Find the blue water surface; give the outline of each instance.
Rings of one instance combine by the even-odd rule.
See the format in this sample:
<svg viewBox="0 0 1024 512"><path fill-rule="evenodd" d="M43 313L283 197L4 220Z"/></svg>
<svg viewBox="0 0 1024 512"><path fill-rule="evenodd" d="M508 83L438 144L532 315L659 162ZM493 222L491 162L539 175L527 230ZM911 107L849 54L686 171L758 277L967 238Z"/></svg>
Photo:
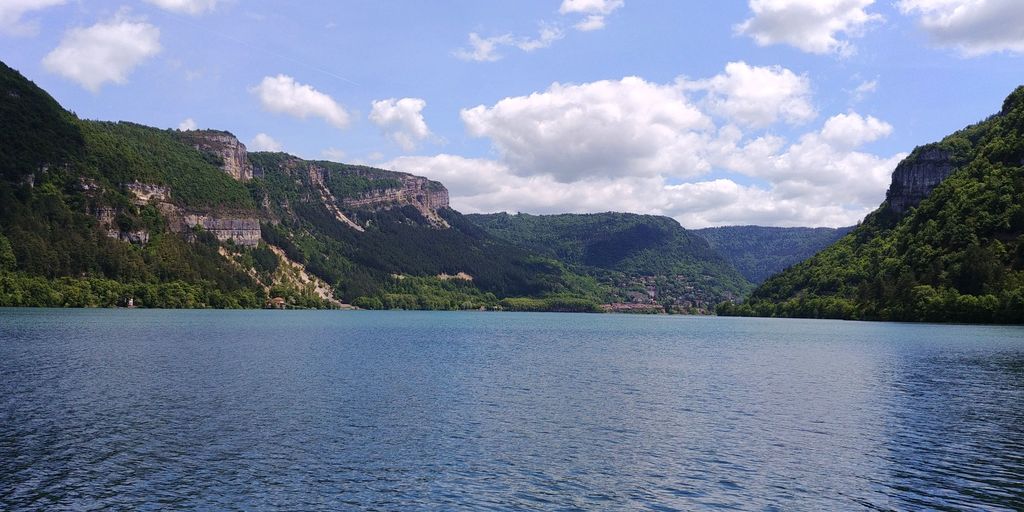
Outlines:
<svg viewBox="0 0 1024 512"><path fill-rule="evenodd" d="M529 510L729 510L1024 510L1024 329L1016 327L950 326L763 319L502 313L82 310L6 310L0 310L0 510L106 509L315 510Z"/></svg>

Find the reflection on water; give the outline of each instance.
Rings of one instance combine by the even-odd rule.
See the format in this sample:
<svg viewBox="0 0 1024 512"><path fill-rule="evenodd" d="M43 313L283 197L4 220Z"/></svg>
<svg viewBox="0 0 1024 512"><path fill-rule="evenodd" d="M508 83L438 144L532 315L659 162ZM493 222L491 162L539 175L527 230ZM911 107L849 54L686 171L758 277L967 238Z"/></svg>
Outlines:
<svg viewBox="0 0 1024 512"><path fill-rule="evenodd" d="M0 310L0 509L104 508L321 509L365 508L656 509L735 508L749 510L838 509L1023 509L1024 493L1024 329L809 321L551 314L101 311Z"/></svg>

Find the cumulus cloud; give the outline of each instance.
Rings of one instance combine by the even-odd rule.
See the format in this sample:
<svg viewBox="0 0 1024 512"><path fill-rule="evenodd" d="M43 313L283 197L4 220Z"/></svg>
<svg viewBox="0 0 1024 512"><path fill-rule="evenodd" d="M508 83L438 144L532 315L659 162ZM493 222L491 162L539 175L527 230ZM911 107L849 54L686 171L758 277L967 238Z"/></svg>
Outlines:
<svg viewBox="0 0 1024 512"><path fill-rule="evenodd" d="M868 142L874 141L891 134L893 127L887 123L871 116L864 117L854 112L847 114L838 114L827 120L821 132L822 138L833 146L847 148L858 147Z"/></svg>
<svg viewBox="0 0 1024 512"><path fill-rule="evenodd" d="M38 30L37 24L30 22L24 22L23 19L26 14L31 12L51 7L65 4L67 0L4 0L0 5L0 33L11 35L30 35L35 34Z"/></svg>
<svg viewBox="0 0 1024 512"><path fill-rule="evenodd" d="M144 61L160 52L160 29L144 21L128 19L120 14L110 21L101 22L86 28L74 28L65 33L58 47L44 57L43 64L48 71L59 74L78 83L92 92L97 92L106 83L124 84L131 71Z"/></svg>
<svg viewBox="0 0 1024 512"><path fill-rule="evenodd" d="M504 162L447 155L401 157L382 164L386 168L419 174L442 182L449 188L453 207L467 213L504 211L543 214L571 212L585 213L619 211L671 216L688 228L726 225L751 224L786 226L842 226L856 223L881 202L891 171L904 154L883 158L852 151L829 152L816 135L810 133L805 139L774 155L765 174L767 185L742 185L731 179L719 178L677 183L669 176L637 177L630 176L585 178L569 183L559 181L548 175L522 176Z"/></svg>
<svg viewBox="0 0 1024 512"><path fill-rule="evenodd" d="M876 0L750 0L749 7L753 16L735 27L736 32L752 37L759 46L786 44L808 53L849 55L855 52L855 48L848 38L860 36L870 22L881 20L882 16L866 11Z"/></svg>
<svg viewBox="0 0 1024 512"><path fill-rule="evenodd" d="M214 9L220 0L145 0L149 3L161 8L169 11L183 13L193 15L197 15Z"/></svg>
<svg viewBox="0 0 1024 512"><path fill-rule="evenodd" d="M1017 0L900 0L897 5L902 13L917 16L921 26L936 44L957 49L964 55L970 57L999 52L1024 53L1024 2Z"/></svg>
<svg viewBox="0 0 1024 512"><path fill-rule="evenodd" d="M801 124L811 120L817 115L812 103L810 81L805 75L798 75L788 69L778 66L763 67L751 66L743 62L731 62L726 65L725 72L709 79L694 81L681 81L686 90L706 91L705 102L709 110L734 122L755 127L767 126L780 120L793 124Z"/></svg>
<svg viewBox="0 0 1024 512"><path fill-rule="evenodd" d="M629 77L616 81L607 80L578 85L554 84L545 91L527 96L507 98L490 107L482 105L461 111L461 116L471 136L489 138L502 157L520 174L548 174L565 183L589 176L653 175L670 171L683 175L694 175L708 170L708 165L696 152L706 131L713 127L711 120L686 98L679 86L654 84L637 77Z"/></svg>
<svg viewBox="0 0 1024 512"><path fill-rule="evenodd" d="M648 211L651 205L647 192L658 187L660 178L602 178L581 180L570 183L559 182L550 176L518 176L504 163L486 159L477 159L445 154L427 157L421 156L401 157L381 164L385 168L418 174L440 181L449 188L453 207L466 213L482 213L500 211L521 211L535 213L594 212L614 210L640 212Z"/></svg>
<svg viewBox="0 0 1024 512"><path fill-rule="evenodd" d="M183 131L196 130L198 126L195 120L191 118L187 118L181 122L178 126L178 130Z"/></svg>
<svg viewBox="0 0 1024 512"><path fill-rule="evenodd" d="M349 125L350 117L345 108L328 95L317 90L310 86L298 82L290 76L280 74L274 77L266 76L260 84L249 90L259 97L262 107L271 112L284 114L303 119L313 116L318 117L339 128L345 128Z"/></svg>
<svg viewBox="0 0 1024 512"><path fill-rule="evenodd" d="M882 120L852 111L833 115L803 134L788 139L759 129L766 121L809 121L813 112L805 79L794 74L786 79L802 83L790 93L755 99L720 84L716 78L660 84L633 77L580 84L554 84L545 90L463 110L461 115L469 135L489 139L498 158L466 158L453 155L407 156L383 164L389 168L425 175L448 185L453 206L466 212L517 211L537 213L624 211L672 216L688 227L735 224L835 226L854 224L881 202L893 169L905 155L877 155L863 149L865 145L890 135L895 128ZM779 98L800 98L801 108L791 108ZM770 104L766 111L746 108L747 103ZM781 68L766 68L775 76L787 76Z"/></svg>
<svg viewBox="0 0 1024 512"><path fill-rule="evenodd" d="M258 133L251 141L248 148L253 151L264 151L275 152L282 151L283 147L281 143L280 143L269 135L265 133Z"/></svg>
<svg viewBox="0 0 1024 512"><path fill-rule="evenodd" d="M563 0L559 10L560 14L581 14L586 16L574 26L577 30L584 31L602 30L605 26L605 18L610 14L624 5L624 0Z"/></svg>
<svg viewBox="0 0 1024 512"><path fill-rule="evenodd" d="M804 134L797 141L778 153L758 161L744 169L731 169L749 176L763 179L772 185L772 192L781 199L806 201L810 204L840 206L856 214L850 220L855 220L879 204L890 181L892 171L905 154L899 154L888 157L878 156L858 149L865 144L889 135L893 129L891 125L870 116L864 117L856 113L836 115L828 119L820 130Z"/></svg>
<svg viewBox="0 0 1024 512"><path fill-rule="evenodd" d="M426 105L425 100L418 98L409 98L391 99L373 101L369 119L378 126L397 144L406 151L413 151L419 143L431 135L422 113Z"/></svg>
<svg viewBox="0 0 1024 512"><path fill-rule="evenodd" d="M518 37L511 34L507 34L485 38L474 32L469 34L469 47L456 50L454 54L458 59L477 62L494 62L504 57L498 51L503 47L514 47L526 52L530 52L548 47L556 41L564 37L562 30L557 27L549 25L542 25L536 38Z"/></svg>

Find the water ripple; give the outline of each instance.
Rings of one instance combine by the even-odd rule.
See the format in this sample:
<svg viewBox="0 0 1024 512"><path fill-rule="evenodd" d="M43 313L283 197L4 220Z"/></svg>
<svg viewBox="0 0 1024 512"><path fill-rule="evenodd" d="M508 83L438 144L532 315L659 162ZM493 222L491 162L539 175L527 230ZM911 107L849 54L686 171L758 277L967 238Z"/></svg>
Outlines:
<svg viewBox="0 0 1024 512"><path fill-rule="evenodd" d="M464 509L493 510L1023 510L1024 499L1024 329L779 320L531 314L0 310L0 510L105 509L327 510Z"/></svg>

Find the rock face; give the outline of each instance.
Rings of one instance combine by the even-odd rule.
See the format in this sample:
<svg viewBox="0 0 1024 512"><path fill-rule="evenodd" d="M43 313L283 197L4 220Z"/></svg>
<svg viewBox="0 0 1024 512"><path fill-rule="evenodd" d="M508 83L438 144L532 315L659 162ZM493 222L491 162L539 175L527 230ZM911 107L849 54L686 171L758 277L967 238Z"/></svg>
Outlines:
<svg viewBox="0 0 1024 512"><path fill-rule="evenodd" d="M195 227L200 227L211 233L219 240L224 241L231 240L240 246L255 247L261 239L260 219L242 214L199 212L185 210L171 202L171 190L166 186L135 182L124 186L132 197L132 202L137 205L154 204L167 219L169 228L172 232L183 233ZM128 232L121 231L116 224L117 210L110 208L102 208L96 212L96 216L106 228L108 236L144 245L149 239L149 233L143 230Z"/></svg>
<svg viewBox="0 0 1024 512"><path fill-rule="evenodd" d="M117 216L119 212L116 208L95 208L92 213L97 219L108 237L135 244L143 245L149 242L150 234L148 230L143 229L129 230L125 231L120 228L117 223Z"/></svg>
<svg viewBox="0 0 1024 512"><path fill-rule="evenodd" d="M400 172L327 162L309 161L289 156L272 164L295 179L297 183L305 186L305 192L309 194L308 200L319 201L340 222L357 231L364 232L366 227L358 222L358 211L376 211L413 206L431 226L442 229L451 227L440 214L441 210L449 207L449 193L441 183L422 177ZM338 176L362 180L362 192L339 189ZM257 176L262 173L263 169L256 169ZM289 209L288 204L281 204L282 208Z"/></svg>
<svg viewBox="0 0 1024 512"><path fill-rule="evenodd" d="M181 136L184 141L198 150L218 157L222 160L221 169L239 181L248 181L254 177L254 170L248 158L246 147L232 134L227 132L208 130L181 131Z"/></svg>
<svg viewBox="0 0 1024 512"><path fill-rule="evenodd" d="M147 204L151 201L162 202L170 202L170 191L169 187L152 184L148 184L137 182L124 185L126 190L132 195L132 201L138 205L143 205Z"/></svg>
<svg viewBox="0 0 1024 512"><path fill-rule="evenodd" d="M439 210L449 207L449 193L443 185L423 177L402 174L400 178L401 188L390 188L368 192L357 198L347 198L342 202L346 208L384 209L409 205L413 206L428 220L437 227L448 227L447 222L438 214Z"/></svg>
<svg viewBox="0 0 1024 512"><path fill-rule="evenodd" d="M933 190L956 170L951 153L934 145L923 147L899 164L893 174L892 182L887 193L887 200L891 209L901 215L920 204Z"/></svg>
<svg viewBox="0 0 1024 512"><path fill-rule="evenodd" d="M237 245L249 247L257 246L261 238L261 231L259 219L241 216L201 214L195 213L188 213L183 216L183 222L177 226L184 228L201 227L215 236L220 241L232 240Z"/></svg>

